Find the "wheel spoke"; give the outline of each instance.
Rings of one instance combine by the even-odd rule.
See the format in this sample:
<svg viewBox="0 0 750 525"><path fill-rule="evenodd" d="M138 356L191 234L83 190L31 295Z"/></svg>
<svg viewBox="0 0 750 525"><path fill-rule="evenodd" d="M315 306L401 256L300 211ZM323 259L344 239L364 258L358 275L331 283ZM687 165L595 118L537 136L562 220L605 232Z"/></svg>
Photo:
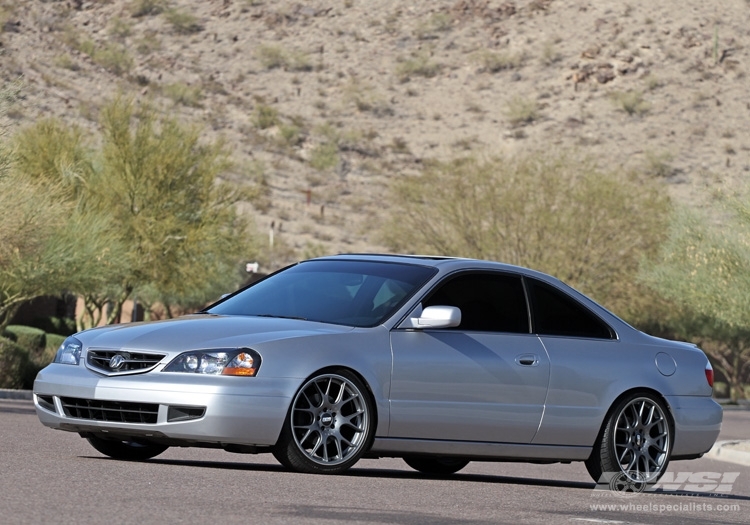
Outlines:
<svg viewBox="0 0 750 525"><path fill-rule="evenodd" d="M361 425L353 423L352 420L362 415L364 411L360 410L359 410L354 413L348 416L342 416L342 421L343 419L344 424L357 428Z"/></svg>
<svg viewBox="0 0 750 525"><path fill-rule="evenodd" d="M325 394L321 389L317 381L313 383L313 385L320 395L321 397L321 401L320 405L316 405L319 407L322 406L325 402Z"/></svg>
<svg viewBox="0 0 750 525"><path fill-rule="evenodd" d="M318 439L314 446L312 448L309 453L309 455L315 457L318 451L321 447L322 445L325 450L324 441L325 441L323 436L319 434Z"/></svg>
<svg viewBox="0 0 750 525"><path fill-rule="evenodd" d="M311 401L306 392L303 391L302 394L309 405L311 411L313 410L311 409L316 407L316 404ZM299 409L298 407L295 408Z"/></svg>
<svg viewBox="0 0 750 525"><path fill-rule="evenodd" d="M335 436L334 441L336 448L337 452L337 456L339 459L343 459L344 455L341 444L340 436Z"/></svg>
<svg viewBox="0 0 750 525"><path fill-rule="evenodd" d="M302 438L298 440L301 444L305 443L309 436L313 433L313 429L312 428L308 428L305 434Z"/></svg>

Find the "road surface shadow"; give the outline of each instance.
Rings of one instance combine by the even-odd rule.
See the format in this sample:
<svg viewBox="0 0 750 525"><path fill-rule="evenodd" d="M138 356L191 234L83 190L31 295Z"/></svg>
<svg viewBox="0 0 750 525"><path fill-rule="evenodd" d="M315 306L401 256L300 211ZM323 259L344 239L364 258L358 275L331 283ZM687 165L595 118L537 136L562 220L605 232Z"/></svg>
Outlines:
<svg viewBox="0 0 750 525"><path fill-rule="evenodd" d="M597 485L592 482L585 482L504 476L485 474L466 474L458 473L447 476L427 476L416 472L404 470L364 468L355 467L337 476L403 480L438 480L454 482L528 486L585 490L593 492ZM254 472L276 472L280 474L300 476L322 476L318 474L303 474L292 472L279 465L260 463L159 459L150 459L146 463L197 468L219 469ZM750 496L709 492L699 493L680 490L660 490L641 494L630 494L620 495L612 492L612 497L626 499L636 496L688 497L707 498L718 503L724 501L750 501ZM108 461L118 461L109 458L97 456L80 456L81 458ZM597 490L599 494L610 495L609 491Z"/></svg>

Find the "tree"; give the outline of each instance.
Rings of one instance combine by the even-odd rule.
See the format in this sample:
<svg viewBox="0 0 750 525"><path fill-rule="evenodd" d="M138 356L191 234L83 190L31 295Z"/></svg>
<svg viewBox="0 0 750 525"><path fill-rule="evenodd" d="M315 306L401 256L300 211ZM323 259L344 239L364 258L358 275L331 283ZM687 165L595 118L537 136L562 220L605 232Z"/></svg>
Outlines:
<svg viewBox="0 0 750 525"><path fill-rule="evenodd" d="M24 169L23 155L27 151L14 140L7 143L3 132L0 144L0 326L7 324L19 304L40 295L55 295L71 289L84 287L97 276L97 269L107 261L112 248L103 236L107 226L84 217L71 200L64 197L65 189L59 177L50 175L42 178ZM0 91L0 105L3 112L20 88L17 84ZM44 157L44 151L36 150L37 159ZM79 228L82 223L93 225L88 229ZM29 151L32 157L35 152L33 148ZM75 229L75 235L69 235Z"/></svg>
<svg viewBox="0 0 750 525"><path fill-rule="evenodd" d="M16 133L13 138L13 168L8 182L15 189L4 196L12 206L3 207L6 217L3 221L9 245L15 250L13 263L2 278L7 303L12 306L40 295L58 295L72 292L86 296L106 289L111 279L125 271L128 254L124 245L113 233L113 220L106 214L85 207L86 192L92 173L90 152L85 143L83 133L76 127L67 125L56 119L42 119Z"/></svg>
<svg viewBox="0 0 750 525"><path fill-rule="evenodd" d="M169 315L172 304L187 308L200 306L238 285L240 263L253 251L248 222L237 214L236 203L248 198L248 193L217 179L229 166L227 151L221 142L202 142L199 130L183 126L173 119L159 119L151 108L146 106L137 111L130 100L116 99L102 109L102 155L90 177L85 200L87 209L107 214L112 218L118 238L128 249L128 270L111 281L111 288L86 296L87 303L101 310L106 302L113 304L107 322L118 320L123 302L134 295L147 306L158 302L164 304Z"/></svg>
<svg viewBox="0 0 750 525"><path fill-rule="evenodd" d="M744 383L750 369L750 328L747 321L750 317L750 208L747 201L723 198L720 216L724 219L719 223L709 215L684 209L676 213L669 230L669 235L658 255L642 270L642 280L680 307L675 316L680 321L675 325L684 336L702 341L702 346L712 357L715 365L729 382L730 396L733 401L745 397Z"/></svg>
<svg viewBox="0 0 750 525"><path fill-rule="evenodd" d="M633 320L645 320L655 304L635 278L641 258L656 251L665 232L670 204L663 189L655 183L618 173L605 173L595 168L591 162L570 156L536 152L513 158L496 157L483 160L471 157L429 164L419 176L401 178L392 186L391 201L397 211L384 228L386 245L396 251L413 253L417 252L491 259L534 268L556 276Z"/></svg>

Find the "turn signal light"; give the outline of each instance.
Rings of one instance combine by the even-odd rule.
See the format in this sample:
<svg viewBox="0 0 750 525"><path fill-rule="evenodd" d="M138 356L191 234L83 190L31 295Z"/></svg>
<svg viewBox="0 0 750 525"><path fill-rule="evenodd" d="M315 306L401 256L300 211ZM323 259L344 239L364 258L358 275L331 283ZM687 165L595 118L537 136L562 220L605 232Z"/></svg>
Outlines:
<svg viewBox="0 0 750 525"><path fill-rule="evenodd" d="M257 370L257 366L253 357L249 352L241 352L235 356L230 363L225 366L221 375L244 376L255 376Z"/></svg>

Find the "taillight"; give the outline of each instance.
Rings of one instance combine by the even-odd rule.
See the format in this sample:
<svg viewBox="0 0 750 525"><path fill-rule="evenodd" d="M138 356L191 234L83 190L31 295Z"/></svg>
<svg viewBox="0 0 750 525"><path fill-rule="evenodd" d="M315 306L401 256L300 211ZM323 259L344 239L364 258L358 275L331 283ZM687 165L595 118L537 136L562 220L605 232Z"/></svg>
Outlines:
<svg viewBox="0 0 750 525"><path fill-rule="evenodd" d="M714 371L709 361L706 366L705 370L705 374L707 382L708 382L709 386L713 388L714 380Z"/></svg>

